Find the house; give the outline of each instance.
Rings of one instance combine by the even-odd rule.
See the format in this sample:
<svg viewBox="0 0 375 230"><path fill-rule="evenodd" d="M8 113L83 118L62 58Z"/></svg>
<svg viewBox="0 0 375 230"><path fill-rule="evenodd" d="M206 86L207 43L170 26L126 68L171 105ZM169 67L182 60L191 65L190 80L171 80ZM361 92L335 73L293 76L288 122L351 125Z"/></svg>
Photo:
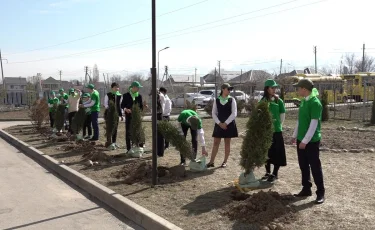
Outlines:
<svg viewBox="0 0 375 230"><path fill-rule="evenodd" d="M42 90L44 97L49 98L50 92L53 91L57 93L61 87L60 81L57 80L51 77L50 77L46 79L41 81Z"/></svg>
<svg viewBox="0 0 375 230"><path fill-rule="evenodd" d="M298 74L310 74L315 73L315 69L306 68L303 70L294 70L288 73L283 73L278 75L275 79L276 80L281 80L286 77L295 76Z"/></svg>
<svg viewBox="0 0 375 230"><path fill-rule="evenodd" d="M215 82L219 83L223 83L224 81L224 79L220 76L217 74L217 75L210 73L206 75L201 78L203 79L205 84L208 83L214 84Z"/></svg>
<svg viewBox="0 0 375 230"><path fill-rule="evenodd" d="M247 89L243 91L250 91L247 93L252 93L255 89L262 90L264 87L264 82L268 79L273 79L273 76L269 73L265 71L261 70L251 70L237 76L237 77L233 78L227 82L234 86L237 85L241 85L241 88L244 87Z"/></svg>
<svg viewBox="0 0 375 230"><path fill-rule="evenodd" d="M173 86L177 86L192 85L200 84L200 77L198 77L197 75L196 80L194 75L185 75L171 74L169 77L169 79L165 79L167 80L163 81L163 85L166 85L173 84Z"/></svg>
<svg viewBox="0 0 375 230"><path fill-rule="evenodd" d="M27 82L26 78L20 77L5 77L4 79L4 83L6 91L6 97L4 97L4 103L7 104L17 105L17 106L21 105L25 105L27 100L26 95L26 90Z"/></svg>

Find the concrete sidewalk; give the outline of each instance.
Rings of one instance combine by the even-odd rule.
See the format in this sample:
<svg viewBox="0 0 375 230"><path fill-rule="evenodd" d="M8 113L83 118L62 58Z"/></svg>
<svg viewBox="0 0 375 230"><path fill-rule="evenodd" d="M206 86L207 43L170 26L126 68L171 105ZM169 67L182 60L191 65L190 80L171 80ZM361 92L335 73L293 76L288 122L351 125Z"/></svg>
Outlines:
<svg viewBox="0 0 375 230"><path fill-rule="evenodd" d="M0 229L36 229L40 230L49 229L114 229L124 229L128 230L133 229L142 229L129 220L124 218L110 209L98 201L93 201L87 198L85 193L74 187L69 185L10 145L2 139L0 139ZM8 122L5 124L0 122L0 128L24 123L22 122Z"/></svg>

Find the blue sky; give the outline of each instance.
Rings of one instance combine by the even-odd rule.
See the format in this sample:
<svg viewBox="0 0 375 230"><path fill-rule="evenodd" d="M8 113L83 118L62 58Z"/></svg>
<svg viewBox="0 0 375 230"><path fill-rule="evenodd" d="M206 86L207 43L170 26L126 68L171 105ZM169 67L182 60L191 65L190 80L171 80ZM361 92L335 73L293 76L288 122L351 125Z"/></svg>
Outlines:
<svg viewBox="0 0 375 230"><path fill-rule="evenodd" d="M253 0L187 0L183 1L169 0L157 0L157 16L184 7L188 8L157 17L158 50L170 45L168 50L161 52L160 67L168 65L172 74L194 74L194 68L198 68L198 74L204 74L217 66L217 60L221 60L223 69L234 70L264 69L270 72L279 71L279 61L282 57L286 70L314 65L313 46L318 46L318 66L338 65L342 52L355 51L359 56L363 42L370 48L375 48L375 34L371 26L374 3L366 0L349 1L329 0L324 1L314 0L269 0L265 1ZM8 59L9 63L4 63L4 76L32 76L39 72L45 77L52 76L56 77L61 68L65 79L80 79L84 74L83 70L86 65L90 67L97 64L101 72L128 74L141 71L146 74L151 66L151 19L151 0L145 0L34 0L0 0L0 8L2 13L0 43L4 58ZM100 35L57 46L55 45L145 20L142 22ZM62 58L57 57L95 50L121 44L126 44L103 52L94 52ZM32 52L24 52L40 48L45 48Z"/></svg>

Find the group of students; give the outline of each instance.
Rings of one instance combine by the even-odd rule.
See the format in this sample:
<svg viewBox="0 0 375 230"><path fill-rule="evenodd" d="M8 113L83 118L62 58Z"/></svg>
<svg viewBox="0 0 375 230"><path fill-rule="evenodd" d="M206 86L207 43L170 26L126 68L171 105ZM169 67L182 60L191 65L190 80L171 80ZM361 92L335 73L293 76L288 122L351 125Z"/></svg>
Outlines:
<svg viewBox="0 0 375 230"><path fill-rule="evenodd" d="M302 190L295 196L302 197L312 196L310 168L317 188L317 193L316 203L320 204L325 201L325 190L323 180L323 174L319 154L321 135L320 129L321 123L322 106L316 89L311 81L307 79L302 79L294 86L298 88L299 95L304 97L301 102L296 127L293 133L293 143L297 144L298 161L302 177ZM212 136L214 138L210 161L207 165L207 168L215 167L215 159L222 139L224 139L224 159L220 167L225 168L230 154L231 139L239 136L235 120L237 116L237 104L235 99L230 96L233 87L226 83L221 86L220 96L213 101L212 116L215 123ZM265 166L266 172L262 179L272 182L278 179L279 167L287 165L284 139L282 134L286 111L284 101L275 93L278 85L274 80L269 79L265 82L264 95L261 101L269 102L269 109L273 119L273 132L272 144L268 152L268 159ZM94 131L94 135L90 140L97 141L99 137L98 116L100 109L100 101L99 94L95 89L94 85L90 84L87 87L89 93L82 94L82 102L79 102L81 91L71 89L68 96L60 89L60 98L56 98L53 92L49 103L51 109L54 103L67 103L69 124L80 106L87 109L87 118L85 122L84 137L88 127L88 135L91 135L90 121ZM144 107L142 96L138 91L143 86L135 80L130 86L128 92L122 95L119 92L119 87L118 83L112 83L110 92L105 95L104 106L108 110L109 101L113 101L117 109L119 118L122 122L125 114L126 146L128 151L132 148L130 137L130 126L132 118L132 110L133 104L137 104L142 111ZM196 159L198 148L198 138L200 142L202 155L209 156L206 147L202 120L195 110L183 110L178 117L180 131L186 137L190 129L193 154L192 158ZM165 88L159 88L157 96L157 120L165 120L169 121L172 105ZM158 133L157 155L163 158L165 149L169 147L169 143L164 140L163 136ZM112 143L116 143L117 127L112 137ZM181 165L186 165L186 158L181 155ZM53 117L50 112L51 127L53 127ZM273 169L271 173L271 165L273 165ZM139 147L143 147L142 143Z"/></svg>
<svg viewBox="0 0 375 230"><path fill-rule="evenodd" d="M310 169L317 188L315 203L322 204L325 200L325 192L322 168L319 155L319 149L321 137L321 133L320 128L321 124L322 106L318 96L318 91L314 86L312 81L307 79L303 79L293 86L298 88L299 95L303 97L299 109L298 120L292 138L292 143L297 144L298 161L302 177L302 190L294 196L301 197L312 196ZM278 172L281 166L287 165L285 148L283 134L282 134L286 111L284 102L276 93L278 85L274 80L270 79L265 82L264 91L264 95L261 101L266 101L269 105L269 110L272 115L273 123L273 131L272 144L268 152L268 159L265 166L266 172L262 179L271 182L275 182L278 178ZM236 100L230 96L230 92L234 89L228 84L223 84L221 88L220 96L214 100L212 114L215 124L212 136L214 138L210 162L207 164L207 168L214 167L214 163L222 137L223 138L225 147L224 156L224 160L220 167L225 168L227 165L227 161L230 154L230 148L231 138L238 137L238 133L235 120L237 116L237 107ZM177 119L181 124L181 128L186 138L189 127L191 131L193 149L195 156L197 151L197 135L201 141L202 155L208 156L205 146L204 133L202 126L202 122L197 113L191 110L184 110ZM181 164L185 165L185 159L181 158ZM271 165L273 165L273 169L271 173Z"/></svg>

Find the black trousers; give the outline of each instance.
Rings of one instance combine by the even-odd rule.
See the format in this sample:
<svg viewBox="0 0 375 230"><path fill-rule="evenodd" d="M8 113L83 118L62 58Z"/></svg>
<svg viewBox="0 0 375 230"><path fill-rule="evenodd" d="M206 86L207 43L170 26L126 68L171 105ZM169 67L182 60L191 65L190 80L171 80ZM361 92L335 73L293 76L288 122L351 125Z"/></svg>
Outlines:
<svg viewBox="0 0 375 230"><path fill-rule="evenodd" d="M53 128L54 126L54 114L51 112L49 112L50 123L50 127Z"/></svg>
<svg viewBox="0 0 375 230"><path fill-rule="evenodd" d="M164 144L164 138L162 134L158 131L157 134L157 155L161 157L165 156L164 155L164 150L165 150L164 146L165 142ZM163 117L161 113L157 114L157 120L163 120Z"/></svg>
<svg viewBox="0 0 375 230"><path fill-rule="evenodd" d="M69 127L68 132L72 133L73 135L72 126L72 121L76 113L77 112L70 112L68 115Z"/></svg>
<svg viewBox="0 0 375 230"><path fill-rule="evenodd" d="M316 142L311 142L307 144L305 149L299 149L299 145L301 142L297 140L297 146L298 160L301 171L302 177L302 182L303 190L311 190L312 184L311 182L310 169L311 168L312 175L317 189L316 194L324 196L325 192L321 162L319 156L319 151L320 141Z"/></svg>
<svg viewBox="0 0 375 230"><path fill-rule="evenodd" d="M166 139L164 145L165 149L169 148L169 143ZM169 122L170 120L170 116L163 116L163 120L165 120Z"/></svg>
<svg viewBox="0 0 375 230"><path fill-rule="evenodd" d="M197 130L193 130L189 127L191 126L183 125L185 124L181 123L181 127L184 135L185 137L186 138L188 130L190 129L191 136L192 140L193 156L192 155L193 159L195 159L197 154L197 145L198 147L197 138ZM181 158L181 163L185 163L186 161L186 160L184 156L180 154Z"/></svg>
<svg viewBox="0 0 375 230"><path fill-rule="evenodd" d="M91 115L86 115L85 124L84 122L83 131L83 136L86 136L86 130L87 128L87 132L90 137L92 134L91 118Z"/></svg>

